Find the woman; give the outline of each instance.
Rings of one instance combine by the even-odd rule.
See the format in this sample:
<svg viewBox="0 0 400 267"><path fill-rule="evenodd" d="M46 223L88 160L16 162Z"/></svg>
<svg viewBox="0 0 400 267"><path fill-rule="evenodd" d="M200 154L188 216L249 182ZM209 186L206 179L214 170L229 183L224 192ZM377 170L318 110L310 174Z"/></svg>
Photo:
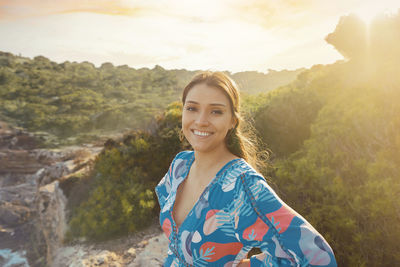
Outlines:
<svg viewBox="0 0 400 267"><path fill-rule="evenodd" d="M194 151L184 151L177 154L165 176L155 188L161 208L160 221L162 228L169 240L168 255L163 266L331 266L337 266L332 250L324 239L306 220L285 204L267 184L262 176L247 162L252 162L249 143L240 132L241 120L239 106L239 92L234 82L226 75L220 72L204 72L195 76L183 91L182 133L192 147ZM258 248L263 252L246 259L247 253L253 248Z"/></svg>

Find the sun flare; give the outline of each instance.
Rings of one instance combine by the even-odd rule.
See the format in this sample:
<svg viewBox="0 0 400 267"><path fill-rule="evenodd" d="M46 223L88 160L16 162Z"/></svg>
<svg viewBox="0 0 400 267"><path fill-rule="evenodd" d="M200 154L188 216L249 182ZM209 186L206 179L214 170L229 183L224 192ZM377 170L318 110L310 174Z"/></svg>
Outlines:
<svg viewBox="0 0 400 267"><path fill-rule="evenodd" d="M372 9L369 9L363 8L356 11L355 12L356 15L362 19L365 23L369 24L377 14L376 10Z"/></svg>
<svg viewBox="0 0 400 267"><path fill-rule="evenodd" d="M356 15L360 17L365 23L369 24L376 16L384 14L389 14L397 11L400 6L398 2L396 1L385 1L387 2L381 4L380 2L377 3L375 2L368 4L363 5L353 11Z"/></svg>

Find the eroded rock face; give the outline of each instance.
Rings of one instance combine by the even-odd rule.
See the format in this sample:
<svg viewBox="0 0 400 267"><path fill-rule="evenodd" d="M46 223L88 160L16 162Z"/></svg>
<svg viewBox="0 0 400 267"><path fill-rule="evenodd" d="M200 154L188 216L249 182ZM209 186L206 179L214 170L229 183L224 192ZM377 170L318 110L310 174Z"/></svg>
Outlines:
<svg viewBox="0 0 400 267"><path fill-rule="evenodd" d="M4 123L0 123L0 254L9 255L6 250L25 255L29 260L29 266L42 266L46 264L51 264L54 253L61 244L66 227L65 210L67 200L59 186L59 181L67 179L76 172L82 172L88 169L87 165L93 160L102 148L91 148L71 147L55 150L48 150L35 148L36 143L32 136L23 131L6 127Z"/></svg>
<svg viewBox="0 0 400 267"><path fill-rule="evenodd" d="M0 150L5 149L33 149L37 147L38 141L34 138L33 134L27 132L22 130L23 129L10 127L7 123L0 121Z"/></svg>
<svg viewBox="0 0 400 267"><path fill-rule="evenodd" d="M160 234L150 239L149 239L146 245L143 250L138 253L135 259L132 263L127 266L129 267L152 266L162 266L164 260L167 255L168 244L168 240L164 234Z"/></svg>
<svg viewBox="0 0 400 267"><path fill-rule="evenodd" d="M96 266L128 266L132 267L141 266L161 266L167 251L167 240L157 225L147 231L139 233L137 237L128 237L124 241L117 240L110 244L94 246L86 244L80 244L73 246L63 246L62 242L67 225L65 215L68 195L73 195L73 180L83 175L90 169L91 163L103 147L72 147L56 150L39 149L35 147L36 142L31 135L19 130L10 129L0 122L0 266L7 266L15 262L19 266L29 266L33 267L50 266L58 267L77 266L87 267Z"/></svg>
<svg viewBox="0 0 400 267"><path fill-rule="evenodd" d="M120 249L116 252L108 250L97 249L92 245L85 245L81 244L76 246L60 247L57 251L56 255L52 264L52 267L67 267L71 266L80 267L95 267L99 266L108 267L113 266L118 267L120 266L135 267L151 266L152 267L162 266L163 261L167 254L168 241L164 234L157 233L159 234L144 237L142 241L136 243L131 246L124 249ZM156 232L160 232L157 229Z"/></svg>
<svg viewBox="0 0 400 267"><path fill-rule="evenodd" d="M37 196L38 202L38 211L41 231L45 239L47 250L47 262L50 266L55 254L55 252L59 246L61 246L64 236L66 228L65 208L66 206L67 200L62 191L60 190L58 180L44 186L40 187L39 192Z"/></svg>
<svg viewBox="0 0 400 267"><path fill-rule="evenodd" d="M10 227L14 227L26 222L29 218L31 214L31 209L21 205L15 205L9 202L3 202L0 206L0 223L1 225L5 225Z"/></svg>
<svg viewBox="0 0 400 267"><path fill-rule="evenodd" d="M56 267L67 267L71 266L82 267L94 267L101 266L108 267L113 266L115 267L126 266L126 263L132 260L131 258L126 258L115 253L107 250L97 250L90 247L79 245L80 246L68 247L64 247L60 249L51 266Z"/></svg>

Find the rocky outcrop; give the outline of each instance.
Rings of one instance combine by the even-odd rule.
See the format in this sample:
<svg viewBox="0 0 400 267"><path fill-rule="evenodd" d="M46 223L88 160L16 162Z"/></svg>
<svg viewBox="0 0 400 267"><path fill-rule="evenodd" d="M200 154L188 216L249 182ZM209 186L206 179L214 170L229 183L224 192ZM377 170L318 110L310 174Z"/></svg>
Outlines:
<svg viewBox="0 0 400 267"><path fill-rule="evenodd" d="M33 136L20 129L11 128L0 122L0 266L28 266L52 266L56 267L77 266L87 267L92 266L161 266L167 250L167 239L162 233L157 221L151 223L149 228L141 232L119 239L100 243L90 244L83 242L73 245L63 245L63 239L67 227L66 218L66 209L68 198L74 195L73 189L75 181L84 176L89 171L96 156L103 147L66 147L62 149L40 149L35 146L38 142L34 140Z"/></svg>
<svg viewBox="0 0 400 267"><path fill-rule="evenodd" d="M129 240L129 239L122 241L127 243L124 247L120 247L116 249L110 244L106 245L107 249L102 248L95 245L82 245L84 244L59 248L54 259L52 266L55 267L66 267L70 266L81 267L96 267L100 266L107 267L111 266L118 267L122 266L131 267L151 266L152 267L162 266L163 261L167 254L168 241L164 234L160 233L159 225L152 225L147 231L152 233L146 235L139 240Z"/></svg>
<svg viewBox="0 0 400 267"><path fill-rule="evenodd" d="M160 234L155 237L149 239L146 245L143 250L138 253L135 259L132 263L128 265L129 267L152 266L162 266L164 258L167 256L168 240L164 234Z"/></svg>
<svg viewBox="0 0 400 267"><path fill-rule="evenodd" d="M67 225L66 224L65 211L67 200L62 191L60 190L58 180L39 188L39 192L37 198L39 221L39 227L44 237L47 250L46 254L47 262L50 266L52 264L52 260L55 256L55 252L62 244Z"/></svg>
<svg viewBox="0 0 400 267"><path fill-rule="evenodd" d="M26 149L28 150L36 148L39 142L34 136L33 134L27 132L20 128L14 127L10 127L7 123L0 121L0 150L5 149Z"/></svg>
<svg viewBox="0 0 400 267"><path fill-rule="evenodd" d="M64 181L73 176L76 172L81 173L87 170L97 154L103 148L85 147L71 147L50 150L35 148L36 143L33 136L21 130L8 127L1 122L0 135L0 254L11 255L7 250L24 255L29 259L30 266L50 265L57 249L61 246L66 227L65 210L67 200L59 185L59 181Z"/></svg>

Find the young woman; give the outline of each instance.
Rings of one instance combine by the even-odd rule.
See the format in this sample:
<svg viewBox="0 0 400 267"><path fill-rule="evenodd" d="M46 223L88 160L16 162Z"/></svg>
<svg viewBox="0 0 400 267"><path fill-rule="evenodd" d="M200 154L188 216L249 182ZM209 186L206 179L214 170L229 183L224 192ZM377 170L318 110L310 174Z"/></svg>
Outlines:
<svg viewBox="0 0 400 267"><path fill-rule="evenodd" d="M332 249L321 235L302 217L283 202L267 184L265 180L248 162L255 163L251 156L251 144L241 133L241 125L239 92L234 82L226 75L220 72L204 72L195 76L183 91L182 133L192 147L194 151L184 151L177 154L165 176L155 188L161 208L160 221L162 228L169 240L168 255L165 260L164 266L320 266L337 266ZM263 252L247 259L247 253L253 248L258 248Z"/></svg>

